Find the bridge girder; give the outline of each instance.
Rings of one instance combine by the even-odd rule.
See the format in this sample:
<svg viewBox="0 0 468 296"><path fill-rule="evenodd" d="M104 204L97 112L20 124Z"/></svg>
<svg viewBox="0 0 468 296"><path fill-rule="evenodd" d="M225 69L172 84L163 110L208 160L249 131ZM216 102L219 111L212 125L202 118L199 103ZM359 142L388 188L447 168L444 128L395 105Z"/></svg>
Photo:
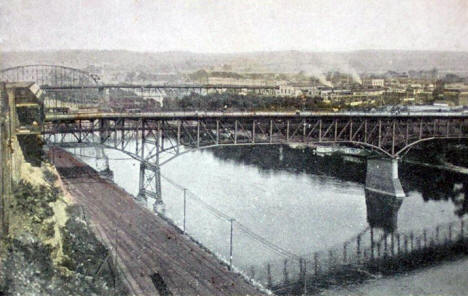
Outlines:
<svg viewBox="0 0 468 296"><path fill-rule="evenodd" d="M366 147L389 157L396 158L403 154L409 148L421 142L439 139L460 139L468 137L468 119L456 117L442 117L438 118L424 117L393 118L389 117L323 117L303 118L299 117L281 118L274 117L250 118L221 117L205 118L146 118L134 116L113 118L93 118L70 120L51 120L45 127L44 134L48 137L55 134L59 136L59 143L69 142L84 143L98 143L127 152L135 158L150 163L163 164L182 153L192 150L229 145L304 144L308 145L321 144L340 144ZM161 160L162 155L170 155L169 159Z"/></svg>

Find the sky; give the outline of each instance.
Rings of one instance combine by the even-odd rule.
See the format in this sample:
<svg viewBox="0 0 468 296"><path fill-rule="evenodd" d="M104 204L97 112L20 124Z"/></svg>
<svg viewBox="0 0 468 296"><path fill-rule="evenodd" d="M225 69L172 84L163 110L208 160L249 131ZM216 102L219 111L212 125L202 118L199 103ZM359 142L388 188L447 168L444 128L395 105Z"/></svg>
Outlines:
<svg viewBox="0 0 468 296"><path fill-rule="evenodd" d="M93 49L119 49L156 52L165 51L185 51L215 53L291 50L310 51L343 51L367 49L441 50L468 51L468 0L319 0L199 0L52 0L0 0L0 50L20 50Z"/></svg>

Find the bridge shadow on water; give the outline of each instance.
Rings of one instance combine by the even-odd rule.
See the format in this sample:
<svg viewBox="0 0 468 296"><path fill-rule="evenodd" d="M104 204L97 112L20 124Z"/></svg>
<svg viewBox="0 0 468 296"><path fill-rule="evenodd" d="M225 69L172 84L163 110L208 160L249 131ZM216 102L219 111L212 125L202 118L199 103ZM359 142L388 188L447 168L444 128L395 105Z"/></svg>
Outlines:
<svg viewBox="0 0 468 296"><path fill-rule="evenodd" d="M251 267L250 277L264 284L277 294L282 295L297 294L313 294L332 286L353 284L387 275L404 272L467 254L468 246L467 234L468 230L465 215L468 211L468 183L466 175L448 170L431 168L402 162L399 168L401 182L405 192L419 192L424 202L433 201L445 201L454 204L454 217L459 217L458 221L436 224L411 231L400 232L398 228L398 214L404 198L365 190L365 198L368 228L350 239L332 248L299 257L289 258L265 263L264 267ZM295 149L285 146L273 147L226 147L210 150L216 157L223 160L257 167L264 174L273 174L285 171L292 173L313 175L325 181L331 177L344 181L340 186L346 186L346 181L365 185L366 173L366 159L352 158L350 162L345 157L336 154L320 157L313 154L311 149Z"/></svg>

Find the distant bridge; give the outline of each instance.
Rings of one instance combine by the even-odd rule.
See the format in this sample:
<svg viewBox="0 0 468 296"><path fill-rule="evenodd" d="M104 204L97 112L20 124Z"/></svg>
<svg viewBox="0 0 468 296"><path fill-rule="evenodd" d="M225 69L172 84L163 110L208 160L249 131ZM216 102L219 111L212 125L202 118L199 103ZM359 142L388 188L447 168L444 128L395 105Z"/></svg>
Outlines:
<svg viewBox="0 0 468 296"><path fill-rule="evenodd" d="M69 107L109 107L110 97L111 99L110 91L117 90L118 96L125 98L151 98L157 101L162 105L162 101L163 97L181 97L193 93L206 94L210 92L219 93L229 91L233 93L241 93L252 92L263 95L275 95L276 91L279 87L271 85L246 85L224 84L190 84L186 83L172 84L134 84L122 83L112 84L104 83L98 75L75 68L58 65L25 65L12 67L0 70L0 81L10 82L25 81L34 81L48 94L45 98L45 104L47 108L57 109L66 105Z"/></svg>
<svg viewBox="0 0 468 296"><path fill-rule="evenodd" d="M248 85L226 84L126 84L121 83L117 84L111 84L89 85L70 85L58 86L42 85L41 88L45 90L53 91L68 90L98 89L111 89L115 88L128 89L193 89L191 90L200 89L231 89L240 90L244 89L257 90L272 90L279 89L279 86L267 85Z"/></svg>
<svg viewBox="0 0 468 296"><path fill-rule="evenodd" d="M35 82L40 86L49 85L53 85L58 87L63 86L69 86L92 85L97 86L100 82L100 77L95 74L75 68L58 65L36 64L32 65L24 65L7 68L0 70L0 81L10 82L27 81L31 81Z"/></svg>

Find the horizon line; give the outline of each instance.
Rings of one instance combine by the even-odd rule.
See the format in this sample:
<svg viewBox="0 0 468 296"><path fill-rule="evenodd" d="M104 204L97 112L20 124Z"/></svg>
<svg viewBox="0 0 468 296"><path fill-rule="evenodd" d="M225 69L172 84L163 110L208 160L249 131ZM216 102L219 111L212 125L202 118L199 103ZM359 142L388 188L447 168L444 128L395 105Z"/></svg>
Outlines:
<svg viewBox="0 0 468 296"><path fill-rule="evenodd" d="M333 50L314 50L292 49L264 50L243 51L235 52L207 52L184 50L177 50L179 49L171 50L152 51L146 50L124 49L107 49L71 48L69 49L32 49L10 50L0 50L0 53L16 53L39 52L48 52L71 51L86 51L90 52L95 51L106 52L110 52L114 51L138 53L145 54L179 53L201 54L208 55L237 55L248 54L271 53L291 52L304 53L340 53L363 52L414 52L438 52L461 53L468 53L468 49L463 50L430 49L359 49L339 50L341 49Z"/></svg>

